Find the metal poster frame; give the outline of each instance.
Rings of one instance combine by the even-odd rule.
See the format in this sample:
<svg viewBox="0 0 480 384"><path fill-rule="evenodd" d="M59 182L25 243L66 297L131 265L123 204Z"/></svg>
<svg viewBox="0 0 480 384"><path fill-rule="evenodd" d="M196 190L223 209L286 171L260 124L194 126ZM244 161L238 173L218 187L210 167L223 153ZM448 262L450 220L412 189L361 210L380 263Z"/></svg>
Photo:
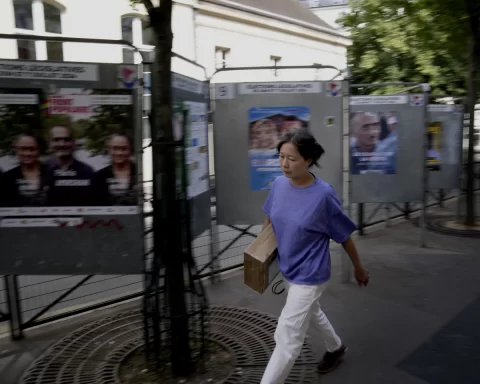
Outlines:
<svg viewBox="0 0 480 384"><path fill-rule="evenodd" d="M426 162L428 149L427 134L429 121L428 114L428 108L430 97L430 88L429 84L413 82L389 82L385 83L361 84L352 84L350 89L357 88L380 88L390 86L409 87L400 91L389 95L397 95L407 93L420 88L421 92L424 97L424 148L424 158L422 170L422 194L419 243L422 248L426 247L426 223L427 219L428 177L428 170ZM390 205L392 205L400 211L407 215L409 211L408 203L405 204L405 209L400 208L397 204L393 203L378 203L378 205L370 217L372 217L386 204L386 226L389 226L390 212ZM364 236L364 222L363 213L364 215L363 203L358 203L359 234ZM352 185L350 171L349 173L349 204L351 204L351 199ZM349 103L349 113L351 110L351 106ZM349 159L350 157L350 147L349 149Z"/></svg>
<svg viewBox="0 0 480 384"><path fill-rule="evenodd" d="M129 300L138 298L142 296L143 292L134 292L100 302L95 302L78 308L74 308L68 311L56 314L50 314L46 318L45 315L54 307L65 300L94 277L94 275L90 275L86 276L80 281L69 288L59 296L39 309L37 313L27 319L23 319L23 312L21 306L21 293L18 280L18 275L4 275L7 311L0 311L0 322L9 321L10 327L10 335L12 340L21 340L24 336L24 330L104 307L121 303ZM119 45L122 46L128 46L141 55L142 63L135 65L138 69L137 77L139 81L138 88L139 106L143 104L143 66L152 64L153 58L152 52L140 50L130 42L122 40L91 39L89 38L74 38L59 36L43 36L12 34L0 34L1 39L64 42ZM199 64L172 51L172 57L178 58L195 66L202 68L208 86L208 76L205 68ZM212 280L217 271L213 267L210 274L199 274L197 278L202 278L210 276ZM146 261L146 255L144 255L144 264ZM213 264L213 259L207 266ZM138 172L141 177L143 172ZM213 251L210 256L213 257Z"/></svg>
<svg viewBox="0 0 480 384"><path fill-rule="evenodd" d="M431 100L446 98L452 99L454 101L459 100L462 102L450 104L456 106L461 105L463 108L462 115L461 140L459 140L459 163L458 170L459 168L458 177L458 184L456 189L457 191L456 196L457 200L456 209L456 216L457 220L460 220L461 212L461 204L463 195L462 192L462 186L465 177L464 172L463 162L464 158L463 147L463 135L464 121L466 110L466 101L465 97L450 95L441 95L437 96L432 96ZM441 206L443 205L444 190L439 188L439 198ZM429 104L432 105L444 105L446 104L440 103ZM432 191L428 191L435 198L437 198Z"/></svg>
<svg viewBox="0 0 480 384"><path fill-rule="evenodd" d="M210 83L217 73L239 71L264 70L274 70L297 69L332 69L338 72L332 80L315 80L321 82L326 82L335 80L338 76L344 73L336 67L328 65L323 65L313 64L315 65L299 66L260 66L238 67L227 67L217 69L209 79ZM229 224L221 224L239 232L239 234L234 238L224 247L216 251L215 258L217 261L221 255L227 251L241 238L246 235L252 237L257 237L257 234L255 234L250 231L254 225L253 224L247 225L243 228ZM342 105L340 115L342 120L341 125L341 132L342 138L345 126L344 112L348 112L345 106L345 99L348 102L350 92L349 79L345 78L341 80L336 80L348 84L342 87ZM346 255L342 254L341 271L341 282L349 282L351 279L351 272L348 260ZM217 236L218 230L218 225L215 220L216 231L214 231L215 239L214 243L218 245L218 240ZM341 141L340 148L342 155L341 163L343 163L344 144L342 139ZM344 177L343 166L342 164L341 170L342 174L343 184L345 183ZM344 193L342 193L341 199L344 200ZM274 83L274 81L268 81L268 83ZM211 111L214 115L215 110ZM305 81L309 80L301 80ZM245 83L249 82L241 82Z"/></svg>

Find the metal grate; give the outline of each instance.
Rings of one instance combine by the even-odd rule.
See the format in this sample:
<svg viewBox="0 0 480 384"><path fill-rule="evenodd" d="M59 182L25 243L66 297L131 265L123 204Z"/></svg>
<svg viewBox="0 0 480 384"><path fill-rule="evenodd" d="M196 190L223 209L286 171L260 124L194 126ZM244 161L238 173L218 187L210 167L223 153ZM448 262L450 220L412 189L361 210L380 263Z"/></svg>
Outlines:
<svg viewBox="0 0 480 384"><path fill-rule="evenodd" d="M121 362L134 350L144 345L143 316L141 311L130 311L94 322L72 333L55 344L30 366L18 384L119 384L117 373ZM212 306L208 313L211 340L219 343L231 351L235 358L236 364L230 375L223 383L228 384L248 383L259 384L275 344L273 334L278 320L270 315L243 308ZM316 359L307 339L286 384L306 384L316 381Z"/></svg>

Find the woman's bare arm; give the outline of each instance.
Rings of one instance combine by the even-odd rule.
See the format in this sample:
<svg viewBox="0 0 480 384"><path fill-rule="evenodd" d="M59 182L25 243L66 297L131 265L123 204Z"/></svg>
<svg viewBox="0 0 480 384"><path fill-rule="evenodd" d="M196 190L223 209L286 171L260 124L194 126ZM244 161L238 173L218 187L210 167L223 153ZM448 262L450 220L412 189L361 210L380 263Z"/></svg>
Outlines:
<svg viewBox="0 0 480 384"><path fill-rule="evenodd" d="M263 229L264 229L271 223L269 215L268 217L267 215L264 221L263 226L262 230Z"/></svg>

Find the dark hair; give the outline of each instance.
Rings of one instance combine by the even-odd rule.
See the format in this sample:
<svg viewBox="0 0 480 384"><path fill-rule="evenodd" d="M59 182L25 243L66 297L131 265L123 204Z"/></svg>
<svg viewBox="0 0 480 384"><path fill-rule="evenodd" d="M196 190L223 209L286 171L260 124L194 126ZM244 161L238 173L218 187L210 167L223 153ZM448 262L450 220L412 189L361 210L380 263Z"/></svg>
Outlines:
<svg viewBox="0 0 480 384"><path fill-rule="evenodd" d="M314 137L307 129L302 128L296 130L292 132L286 133L282 138L277 146L277 151L280 152L282 146L287 143L292 143L297 147L298 151L302 157L306 160L312 160L310 167L314 165L319 166L318 162L321 157L325 152L322 146L318 143Z"/></svg>

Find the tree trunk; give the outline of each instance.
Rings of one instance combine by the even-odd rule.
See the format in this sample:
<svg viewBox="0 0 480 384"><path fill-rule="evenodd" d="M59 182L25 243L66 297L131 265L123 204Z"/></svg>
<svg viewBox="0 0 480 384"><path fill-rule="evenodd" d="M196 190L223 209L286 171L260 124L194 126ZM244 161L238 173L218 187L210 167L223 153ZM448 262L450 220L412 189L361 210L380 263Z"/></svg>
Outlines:
<svg viewBox="0 0 480 384"><path fill-rule="evenodd" d="M476 221L475 193L474 189L475 179L474 154L475 134L475 107L477 99L478 83L478 69L480 58L480 16L477 11L478 9L477 0L466 0L467 10L469 14L469 23L471 31L471 35L470 68L468 90L468 99L469 127L469 140L467 166L466 206L465 226L474 226Z"/></svg>
<svg viewBox="0 0 480 384"><path fill-rule="evenodd" d="M176 179L175 150L172 126L172 116L171 57L173 38L171 25L173 0L161 0L160 6L149 9L151 25L154 32L155 44L155 60L153 70L153 96L154 126L152 132L154 159L154 178L157 190L155 198L154 216L155 234L154 240L155 258L160 252L161 262L165 267L165 286L169 310L172 362L172 372L175 376L186 377L193 371L193 367L189 342L188 316L185 297L183 261L184 261L182 245L179 241L178 231L180 231L179 204L177 200Z"/></svg>

